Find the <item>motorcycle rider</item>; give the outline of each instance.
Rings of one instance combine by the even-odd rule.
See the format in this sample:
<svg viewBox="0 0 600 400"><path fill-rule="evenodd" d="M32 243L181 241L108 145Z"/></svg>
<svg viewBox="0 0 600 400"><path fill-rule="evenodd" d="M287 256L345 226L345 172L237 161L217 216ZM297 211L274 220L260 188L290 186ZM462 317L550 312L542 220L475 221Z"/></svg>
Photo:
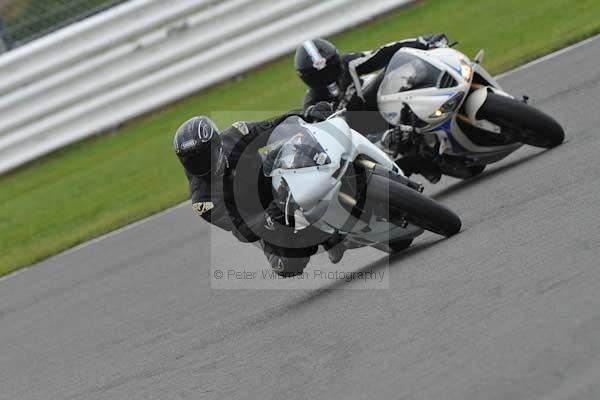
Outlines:
<svg viewBox="0 0 600 400"><path fill-rule="evenodd" d="M295 56L295 68L298 75L309 88L302 103L304 110L320 101L330 101L336 109L347 108L346 120L351 127L366 136L373 142L380 142L385 147L398 153L400 148L405 145L401 130L390 125L379 113L377 103L377 90L384 76L383 70L397 51L405 46L423 50L448 46L448 38L443 32L386 44L371 52L360 52L340 54L333 44L321 38L305 41L297 48ZM442 174L433 163L426 162L418 157L407 157L396 160L405 175L409 176L414 173L420 173L431 181L438 181ZM380 70L382 71L364 89L361 77Z"/></svg>
<svg viewBox="0 0 600 400"><path fill-rule="evenodd" d="M273 270L280 275L288 277L302 273L311 255L315 254L320 243L329 253L330 259L334 264L341 260L345 248L339 235L327 236L319 230L309 227L296 231L293 215L286 217L272 191L270 179L264 176L258 149L265 146L273 130L289 117L298 116L309 122L323 121L333 112L330 104L322 102L315 105L303 112L290 112L266 121L254 122L239 121L220 133L214 122L205 116L195 117L183 123L176 132L174 138L174 149L183 167L189 183L193 210L206 221L232 233L241 242L259 242Z"/></svg>
<svg viewBox="0 0 600 400"><path fill-rule="evenodd" d="M374 51L340 54L335 46L327 40L319 38L305 41L297 48L295 55L295 71L308 88L307 92L303 100L303 110L321 101L331 102L336 109L343 100L350 101L350 97L354 97L354 92L347 89L360 89L361 76L378 71L386 67L392 57L400 48L407 47L425 50L447 44L447 38L445 34L439 33L390 43L382 46ZM365 109L377 111L376 98L373 98L371 103L367 105ZM363 95L359 92L358 97L366 101Z"/></svg>

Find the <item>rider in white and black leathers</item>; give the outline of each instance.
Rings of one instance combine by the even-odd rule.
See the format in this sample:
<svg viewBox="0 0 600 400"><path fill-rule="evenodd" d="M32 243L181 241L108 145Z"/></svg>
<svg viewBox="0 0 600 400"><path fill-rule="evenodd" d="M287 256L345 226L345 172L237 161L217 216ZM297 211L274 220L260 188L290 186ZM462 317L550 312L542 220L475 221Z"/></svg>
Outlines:
<svg viewBox="0 0 600 400"><path fill-rule="evenodd" d="M384 76L385 69L396 52L403 47L407 47L425 50L447 46L448 40L445 34L439 33L387 44L371 52L340 54L333 44L323 39L316 39L305 41L296 49L295 60L296 72L309 88L303 100L303 109L308 110L315 104L321 101L329 101L335 109L347 108L346 120L351 127L374 141L381 141L383 132L389 131L382 143L386 147L397 152L402 145L402 133L382 118L377 105L377 91ZM413 173L421 173L429 179L439 179L440 174L439 169L430 163L408 157L404 157L396 161L407 176ZM362 76L373 73L379 71L367 86L363 87Z"/></svg>
<svg viewBox="0 0 600 400"><path fill-rule="evenodd" d="M274 271L281 275L292 276L301 273L312 255L316 252L319 244L329 251L332 262L338 262L344 252L340 245L341 237L329 236L318 230L309 228L295 231L293 215L286 219L272 191L270 178L264 176L258 149L265 146L273 130L291 116L299 116L310 122L323 120L333 112L329 103L320 103L307 112L292 112L261 122L238 122L221 132L207 116L195 117L185 122L177 131L174 138L174 148L188 178L193 210L208 222L232 233L241 242L255 242L259 241Z"/></svg>
<svg viewBox="0 0 600 400"><path fill-rule="evenodd" d="M303 110L307 110L311 106L322 101L332 102L335 109L345 97L349 88L360 83L360 76L368 74L385 68L393 56L400 48L407 47L426 50L438 46L438 42L447 38L444 34L435 34L416 38L397 41L384 45L373 51L367 52L357 52L340 54L334 45L326 40L319 38L305 41L297 49L295 55L295 68L297 73L307 86L308 90L303 101ZM376 111L376 98L375 103L366 106L365 109Z"/></svg>

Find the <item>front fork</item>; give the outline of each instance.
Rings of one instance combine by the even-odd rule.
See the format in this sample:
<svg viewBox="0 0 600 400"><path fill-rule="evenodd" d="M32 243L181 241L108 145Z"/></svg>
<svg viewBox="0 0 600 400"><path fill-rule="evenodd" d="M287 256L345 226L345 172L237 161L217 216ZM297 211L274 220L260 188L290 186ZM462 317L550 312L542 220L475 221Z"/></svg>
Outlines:
<svg viewBox="0 0 600 400"><path fill-rule="evenodd" d="M390 180L401 184L421 193L423 192L424 186L420 183L412 180L400 174L386 168L372 161L364 159L357 159L354 163L358 169L364 172L366 179L364 189L368 188L368 183L372 175L376 175L385 177ZM338 197L339 201L351 214L365 222L369 222L373 213L368 213L363 210L366 198L364 193L359 199L349 194L340 191ZM397 221L397 225L403 228L408 227L408 223L403 217L403 221ZM379 213L375 209L375 214ZM384 207L383 203L381 206Z"/></svg>
<svg viewBox="0 0 600 400"><path fill-rule="evenodd" d="M357 159L354 164L365 171L367 174L367 180L370 175L376 175L383 176L389 179L389 180L397 182L412 189L422 193L425 187L420 183L412 180L404 176L386 168L369 160L361 159Z"/></svg>

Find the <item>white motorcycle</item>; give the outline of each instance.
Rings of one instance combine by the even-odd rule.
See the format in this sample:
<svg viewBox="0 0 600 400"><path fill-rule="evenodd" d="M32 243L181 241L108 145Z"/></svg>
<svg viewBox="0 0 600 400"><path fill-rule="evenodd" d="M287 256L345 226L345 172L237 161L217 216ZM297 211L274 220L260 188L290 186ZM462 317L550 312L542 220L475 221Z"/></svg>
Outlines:
<svg viewBox="0 0 600 400"><path fill-rule="evenodd" d="M499 161L525 144L545 148L553 148L564 141L564 130L553 118L526 104L528 97L518 100L504 91L495 79L481 66L483 50L471 61L462 53L447 46L427 51L405 48L398 51L391 60L382 79L371 80L379 86L367 88L368 84L359 89L359 94L366 90L377 91L377 101L380 114L390 124L397 128L388 131L380 138L382 143L395 143L395 147L387 151L395 157L402 156L397 162L410 177L411 165L427 165L428 167L413 172L420 173L432 182L436 182L442 174L465 179L481 174L487 164ZM391 134L396 135L393 141L389 141Z"/></svg>
<svg viewBox="0 0 600 400"><path fill-rule="evenodd" d="M271 179L276 198L285 212L286 220L293 215L297 231L310 226L328 234L338 233L344 236L346 248L372 246L391 253L407 248L415 237L423 233L424 229L446 236L455 235L461 229L461 220L456 214L422 193L423 186L406 178L396 164L380 149L356 131L352 130L338 112L324 122L309 124L297 117L290 117L273 131L266 145L258 150L263 162L263 173Z"/></svg>

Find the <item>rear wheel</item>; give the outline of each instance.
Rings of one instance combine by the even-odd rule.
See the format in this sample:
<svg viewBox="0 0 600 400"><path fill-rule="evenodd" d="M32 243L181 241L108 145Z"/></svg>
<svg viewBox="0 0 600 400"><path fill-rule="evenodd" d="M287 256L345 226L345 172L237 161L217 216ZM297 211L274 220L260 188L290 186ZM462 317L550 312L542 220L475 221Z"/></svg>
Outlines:
<svg viewBox="0 0 600 400"><path fill-rule="evenodd" d="M400 224L404 221L410 222L422 228L439 234L445 236L450 236L459 232L461 227L461 220L455 213L450 210L429 197L400 183L379 175L371 175L367 191L368 198L371 204L389 204L387 210L378 210L381 211L387 211L386 216L390 222Z"/></svg>
<svg viewBox="0 0 600 400"><path fill-rule="evenodd" d="M501 127L503 133L508 135L517 141L526 144L538 147L547 148L552 148L561 144L564 139L564 133L563 129L558 122L548 115L522 102L515 99L493 93L488 93L486 100L476 115L476 119L483 119L491 122Z"/></svg>

